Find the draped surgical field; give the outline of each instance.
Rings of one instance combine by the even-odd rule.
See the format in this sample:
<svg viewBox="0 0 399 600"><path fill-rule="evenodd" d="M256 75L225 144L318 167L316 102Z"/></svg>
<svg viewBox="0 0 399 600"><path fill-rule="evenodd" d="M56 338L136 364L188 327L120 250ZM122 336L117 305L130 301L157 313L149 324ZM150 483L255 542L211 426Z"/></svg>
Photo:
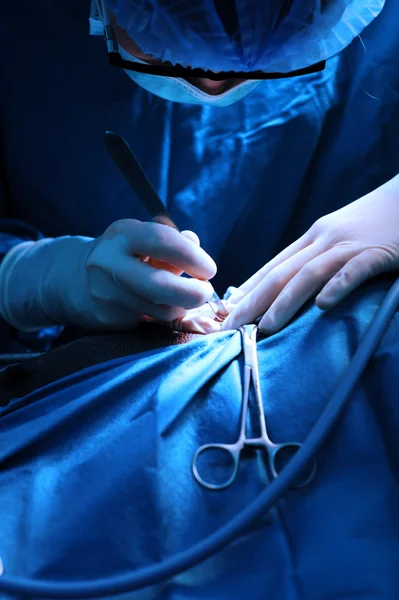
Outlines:
<svg viewBox="0 0 399 600"><path fill-rule="evenodd" d="M221 322L216 321L213 311L209 304L206 304L201 307L187 311L186 315L173 321L172 325L173 329L179 332L206 334L218 332L221 326Z"/></svg>

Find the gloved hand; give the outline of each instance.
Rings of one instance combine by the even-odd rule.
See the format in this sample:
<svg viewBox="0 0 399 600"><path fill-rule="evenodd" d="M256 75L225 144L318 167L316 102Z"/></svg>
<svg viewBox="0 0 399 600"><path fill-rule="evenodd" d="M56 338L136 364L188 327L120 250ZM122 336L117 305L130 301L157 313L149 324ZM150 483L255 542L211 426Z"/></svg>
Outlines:
<svg viewBox="0 0 399 600"><path fill-rule="evenodd" d="M234 329L244 324L253 323L261 314L266 313L260 322L259 329L268 336L282 329L307 300L317 294L316 303L319 308L325 310L333 308L352 291L368 279L384 272L399 270L399 176L373 192L335 212L321 218L305 234L268 263L234 292L225 305L231 313L222 325L221 330Z"/></svg>
<svg viewBox="0 0 399 600"><path fill-rule="evenodd" d="M113 223L98 239L75 236L69 236L32 242L22 243L7 254L0 267L0 312L10 324L22 330L34 330L51 325L78 325L91 330L109 329L122 330L133 326L140 320L147 317L169 321L185 316L186 310L202 306L212 295L213 289L208 280L216 274L216 264L199 245L198 237L191 232L180 233L172 228L154 223L144 223L130 218ZM196 279L183 278L179 276L183 271Z"/></svg>

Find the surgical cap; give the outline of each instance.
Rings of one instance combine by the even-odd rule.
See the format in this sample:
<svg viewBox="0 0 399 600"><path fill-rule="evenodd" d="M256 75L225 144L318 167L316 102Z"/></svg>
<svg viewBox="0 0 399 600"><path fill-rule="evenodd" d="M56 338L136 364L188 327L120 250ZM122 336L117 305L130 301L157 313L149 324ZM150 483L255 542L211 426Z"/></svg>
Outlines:
<svg viewBox="0 0 399 600"><path fill-rule="evenodd" d="M335 55L348 45L382 10L385 0L105 0L106 4L116 17L118 24L123 27L144 53L172 63L217 71L253 71L257 70L286 72L306 67ZM97 19L93 11L92 21Z"/></svg>

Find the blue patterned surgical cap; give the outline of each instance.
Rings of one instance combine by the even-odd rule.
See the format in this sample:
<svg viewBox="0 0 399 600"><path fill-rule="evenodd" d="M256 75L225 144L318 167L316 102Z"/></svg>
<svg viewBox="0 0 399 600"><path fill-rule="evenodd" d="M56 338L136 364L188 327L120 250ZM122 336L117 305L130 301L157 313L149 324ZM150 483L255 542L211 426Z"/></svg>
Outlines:
<svg viewBox="0 0 399 600"><path fill-rule="evenodd" d="M386 0L105 0L106 4L116 17L118 24L123 27L144 53L172 63L218 71L252 71L256 70L288 72L306 67L335 55L348 45L382 10ZM96 33L94 24L99 17L95 9L97 3L93 0L91 23L92 33Z"/></svg>

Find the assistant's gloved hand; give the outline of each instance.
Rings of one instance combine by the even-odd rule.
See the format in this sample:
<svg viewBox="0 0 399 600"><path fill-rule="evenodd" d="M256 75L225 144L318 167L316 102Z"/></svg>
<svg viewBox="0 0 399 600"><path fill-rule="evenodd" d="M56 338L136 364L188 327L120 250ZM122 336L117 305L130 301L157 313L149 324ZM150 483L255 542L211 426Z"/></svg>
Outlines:
<svg viewBox="0 0 399 600"><path fill-rule="evenodd" d="M130 218L113 223L98 239L75 236L69 236L20 244L6 255L0 267L0 313L13 326L22 330L34 330L51 325L78 325L91 330L109 329L120 330L132 327L141 319L148 317L170 322L184 315L186 310L202 306L212 295L213 289L208 280L216 274L216 264L199 245L198 237L192 232L180 233L172 228L154 223L144 223ZM183 271L195 278L179 277Z"/></svg>
<svg viewBox="0 0 399 600"><path fill-rule="evenodd" d="M325 310L333 308L352 291L368 279L384 272L399 270L399 176L373 192L335 212L321 218L299 239L274 258L235 291L225 305L231 314L221 326L221 330L233 329L248 323L252 323L262 314L266 312L259 325L261 331L269 336L283 328L291 318L309 298L317 294L316 303L319 308Z"/></svg>

